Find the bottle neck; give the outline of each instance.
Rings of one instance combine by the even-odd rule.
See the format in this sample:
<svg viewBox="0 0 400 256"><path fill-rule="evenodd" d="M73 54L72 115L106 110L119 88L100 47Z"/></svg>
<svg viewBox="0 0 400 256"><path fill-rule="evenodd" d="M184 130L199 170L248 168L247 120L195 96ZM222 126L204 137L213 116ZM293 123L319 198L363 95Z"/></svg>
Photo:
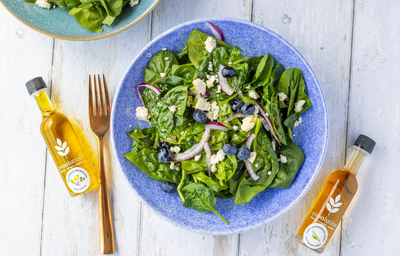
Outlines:
<svg viewBox="0 0 400 256"><path fill-rule="evenodd" d="M356 176L357 172L363 161L366 156L369 155L367 152L362 149L358 147L354 146L354 150L352 154L346 164L344 168L345 169Z"/></svg>
<svg viewBox="0 0 400 256"><path fill-rule="evenodd" d="M43 116L44 117L46 117L52 115L55 111L47 94L45 90L44 90L36 93L34 96L40 109Z"/></svg>

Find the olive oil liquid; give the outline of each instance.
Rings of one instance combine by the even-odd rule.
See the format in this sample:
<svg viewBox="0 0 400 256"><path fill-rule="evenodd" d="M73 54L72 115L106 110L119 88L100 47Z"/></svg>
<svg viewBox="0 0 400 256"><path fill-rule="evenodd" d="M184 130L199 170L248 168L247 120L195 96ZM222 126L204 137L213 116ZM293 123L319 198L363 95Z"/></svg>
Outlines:
<svg viewBox="0 0 400 256"><path fill-rule="evenodd" d="M74 129L73 125L66 116L54 109L47 95L45 90L39 90L34 96L39 106L43 117L40 129L43 137L65 185L68 190L70 195L74 197L85 192L98 188L100 183L96 162L91 151L88 149L88 145L86 141L80 141ZM78 134L82 138L82 134Z"/></svg>
<svg viewBox="0 0 400 256"><path fill-rule="evenodd" d="M357 192L358 187L358 183L356 178L356 174L364 158L368 153L359 148L356 147L345 167L332 173L328 178L316 200L308 213L295 238L295 240L301 244L306 246L318 253L322 253L329 242L336 229L340 223L343 216Z"/></svg>

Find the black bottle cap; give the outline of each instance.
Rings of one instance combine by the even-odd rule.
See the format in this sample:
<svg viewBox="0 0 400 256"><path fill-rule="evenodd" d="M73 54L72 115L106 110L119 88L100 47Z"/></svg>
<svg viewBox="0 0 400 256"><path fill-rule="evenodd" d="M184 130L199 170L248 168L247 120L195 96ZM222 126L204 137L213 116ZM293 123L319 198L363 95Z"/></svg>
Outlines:
<svg viewBox="0 0 400 256"><path fill-rule="evenodd" d="M42 77L37 77L32 79L27 82L26 83L26 87L29 94L31 95L36 92L42 89L47 88L47 86Z"/></svg>
<svg viewBox="0 0 400 256"><path fill-rule="evenodd" d="M371 154L376 144L376 142L370 138L366 136L361 134L357 139L354 144L356 146L357 146Z"/></svg>

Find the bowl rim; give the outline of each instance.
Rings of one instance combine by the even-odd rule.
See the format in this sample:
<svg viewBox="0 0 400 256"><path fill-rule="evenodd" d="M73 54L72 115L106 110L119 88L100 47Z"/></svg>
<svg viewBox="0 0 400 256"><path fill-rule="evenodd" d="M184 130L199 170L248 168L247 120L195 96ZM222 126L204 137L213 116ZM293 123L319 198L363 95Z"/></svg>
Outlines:
<svg viewBox="0 0 400 256"><path fill-rule="evenodd" d="M295 205L299 202L302 197L306 194L315 180L319 172L325 157L328 141L329 128L328 125L328 113L326 105L326 101L319 82L317 79L313 70L306 60L300 53L300 52L281 36L267 28L250 21L234 18L202 18L188 21L169 29L159 35L148 43L136 56L132 61L122 77L119 83L117 90L115 94L111 112L111 129L110 129L113 154L116 159L117 159L118 165L125 177L125 181L143 203L148 207L158 216L162 219L183 229L203 234L212 235L230 235L240 233L254 229L266 224L286 213ZM234 230L222 231L209 231L190 227L174 221L160 213L160 212L149 204L135 189L128 180L127 174L123 170L122 165L118 157L114 134L114 122L116 99L119 95L122 87L121 86L133 65L145 51L162 38L178 29L194 23L206 22L208 21L226 21L240 23L252 26L265 31L278 39L282 42L297 54L305 65L311 71L310 74L316 83L318 92L322 97L322 105L325 115L324 123L326 128L323 149L319 162L317 166L317 170L306 185L304 190L284 209L274 216L255 223L250 224L243 228L238 228Z"/></svg>
<svg viewBox="0 0 400 256"><path fill-rule="evenodd" d="M156 0L142 13L143 14L130 23L114 31L105 34L99 33L94 33L94 36L74 37L70 37L52 33L30 24L24 20L19 17L16 13L12 12L3 0L0 0L0 2L10 14L22 23L32 29L40 33L53 38L58 39L72 41L90 41L97 40L109 37L117 34L124 31L138 23L151 13L154 9L162 0ZM99 36L95 35L95 34L100 34Z"/></svg>

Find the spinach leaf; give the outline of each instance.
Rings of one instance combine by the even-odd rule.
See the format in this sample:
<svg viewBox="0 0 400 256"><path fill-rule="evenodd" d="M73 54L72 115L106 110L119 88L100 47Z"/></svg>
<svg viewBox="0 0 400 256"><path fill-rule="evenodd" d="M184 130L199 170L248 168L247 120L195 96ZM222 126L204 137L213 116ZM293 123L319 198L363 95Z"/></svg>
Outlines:
<svg viewBox="0 0 400 256"><path fill-rule="evenodd" d="M214 173L217 178L222 182L226 182L227 181L233 176L236 171L237 167L237 162L236 155L226 155L224 160L219 162L217 165L217 171Z"/></svg>
<svg viewBox="0 0 400 256"><path fill-rule="evenodd" d="M102 22L103 22L107 15L106 11L104 9L100 4L96 3L92 3L88 4L82 4L73 8L69 11L69 14L74 16L77 21L84 27L89 30L93 32L102 32L103 30L101 26Z"/></svg>
<svg viewBox="0 0 400 256"><path fill-rule="evenodd" d="M279 171L270 187L277 188L290 188L295 178L298 171L302 165L304 161L304 155L300 148L291 140L288 145L278 150L279 154L287 157L287 163L280 163Z"/></svg>
<svg viewBox="0 0 400 256"><path fill-rule="evenodd" d="M183 206L186 207L191 208L203 213L211 211L219 217L227 224L229 224L214 208L216 201L214 193L211 189L200 183L191 183L191 182L181 190L184 198Z"/></svg>
<svg viewBox="0 0 400 256"><path fill-rule="evenodd" d="M304 80L302 76L302 71L296 68L292 68L284 71L279 81L278 88L278 92L282 92L289 96L289 104L287 110L287 117L284 123L288 128L294 128L294 123L301 115L303 113L312 106L309 96L305 92L305 84ZM301 111L297 112L294 109L295 103L303 99L305 102Z"/></svg>
<svg viewBox="0 0 400 256"><path fill-rule="evenodd" d="M200 65L202 63L209 53L205 48L205 41L206 41L208 37L212 37L213 36L211 36L196 29L194 30L193 30L189 37L188 44L187 42L188 48L188 55L191 62L197 69ZM217 47L224 47L228 49L229 49L233 48L228 44L220 40L213 37L217 43Z"/></svg>
<svg viewBox="0 0 400 256"><path fill-rule="evenodd" d="M203 172L198 172L192 175L194 179L203 183L208 187L214 191L217 192L219 192L228 188L228 186L226 183L222 183L217 180L217 179L210 177Z"/></svg>
<svg viewBox="0 0 400 256"><path fill-rule="evenodd" d="M162 77L157 73L147 68L145 68L145 75L144 79L145 83L152 84L156 81Z"/></svg>
<svg viewBox="0 0 400 256"><path fill-rule="evenodd" d="M272 70L274 63L274 61L271 55L270 54L266 54L260 61L260 62L257 67L256 71L250 83L254 83L256 82L261 85L265 85L268 80Z"/></svg>
<svg viewBox="0 0 400 256"><path fill-rule="evenodd" d="M235 173L234 174L228 181L228 185L230 194L235 195L240 181L242 176L246 169L243 161L239 161L238 164L238 166Z"/></svg>
<svg viewBox="0 0 400 256"><path fill-rule="evenodd" d="M238 146L242 145L249 137L251 135L252 131L253 130L251 130L247 132L241 130L237 131L233 131L231 130L229 131L228 132L229 136L229 140L232 144L233 143Z"/></svg>
<svg viewBox="0 0 400 256"><path fill-rule="evenodd" d="M169 106L176 106L177 108L175 112L175 115L183 115L185 111L186 107L187 99L188 92L186 87L182 86L177 86L167 92L162 98L163 101Z"/></svg>
<svg viewBox="0 0 400 256"><path fill-rule="evenodd" d="M235 64L231 66L236 69L238 87L239 89L243 90L243 85L246 83L248 75L248 68L249 68L247 63L244 63L240 64ZM235 88L233 84L233 83L231 84L232 88Z"/></svg>
<svg viewBox="0 0 400 256"><path fill-rule="evenodd" d="M166 164L159 162L157 154L158 154L157 150L153 149L153 142L152 137L154 133L153 128L145 129L141 130L139 126L135 130L129 133L133 140L132 147L133 147L131 152L124 154L125 159L126 158L147 174L150 177L158 181L169 181L175 183L179 183L181 176L179 172L170 169L169 164Z"/></svg>
<svg viewBox="0 0 400 256"><path fill-rule="evenodd" d="M171 70L173 65L175 64L179 64L174 54L171 52L167 50L161 50L153 56L150 60L148 68L156 73L160 74L161 73L171 74Z"/></svg>
<svg viewBox="0 0 400 256"><path fill-rule="evenodd" d="M206 163L205 155L203 154L200 160L196 161L193 159L188 160L184 161L181 162L181 168L186 170L187 174L192 174L205 171L208 171Z"/></svg>
<svg viewBox="0 0 400 256"><path fill-rule="evenodd" d="M222 123L230 128L230 129L235 125L239 127L241 126L241 122L237 119L234 119L227 123L223 121L233 115L233 112L229 102L227 102L223 101L218 103L220 109L219 110L219 120L221 120L221 124Z"/></svg>
<svg viewBox="0 0 400 256"><path fill-rule="evenodd" d="M183 64L190 63L190 61L188 55L188 42L183 48L181 53L176 56L177 60L178 60L179 64Z"/></svg>
<svg viewBox="0 0 400 256"><path fill-rule="evenodd" d="M270 140L264 131L260 131L259 135L257 136L256 147L257 156L252 166L254 170L260 178L256 182L249 176L247 172L244 173L241 178L238 185L235 196L235 204L243 204L249 202L254 196L263 191L273 182L275 176L279 170L279 166L278 159L273 149L272 144Z"/></svg>
<svg viewBox="0 0 400 256"><path fill-rule="evenodd" d="M55 4L61 8L64 9L69 9L78 6L82 2L78 0L63 0L61 1L55 1L54 4ZM24 0L27 2L35 3L37 1L35 0L30 0L28 1ZM82 3L85 3L83 0ZM48 1L51 2L53 1Z"/></svg>
<svg viewBox="0 0 400 256"><path fill-rule="evenodd" d="M153 85L157 86L162 92L168 91L174 87L181 85L185 85L186 83L184 79L180 77L176 76L170 76L166 77L160 78L153 82Z"/></svg>
<svg viewBox="0 0 400 256"><path fill-rule="evenodd" d="M219 65L227 66L229 62L229 55L227 49L223 47L218 47L211 53L212 57L212 63L215 70L217 70ZM207 68L208 66L208 61L207 63Z"/></svg>
<svg viewBox="0 0 400 256"><path fill-rule="evenodd" d="M212 150L221 150L224 144L228 143L228 133L224 131L218 130L211 130L211 135L208 143L209 143L210 146Z"/></svg>
<svg viewBox="0 0 400 256"><path fill-rule="evenodd" d="M236 44L232 50L231 55L230 53L229 63L236 64L240 63L246 60L247 60L247 56L243 57L241 57L241 50Z"/></svg>
<svg viewBox="0 0 400 256"><path fill-rule="evenodd" d="M187 64L179 65L174 64L172 67L171 72L172 77L173 76L180 77L184 79L186 83L191 84L194 79L194 75L196 74L196 68L190 63Z"/></svg>

